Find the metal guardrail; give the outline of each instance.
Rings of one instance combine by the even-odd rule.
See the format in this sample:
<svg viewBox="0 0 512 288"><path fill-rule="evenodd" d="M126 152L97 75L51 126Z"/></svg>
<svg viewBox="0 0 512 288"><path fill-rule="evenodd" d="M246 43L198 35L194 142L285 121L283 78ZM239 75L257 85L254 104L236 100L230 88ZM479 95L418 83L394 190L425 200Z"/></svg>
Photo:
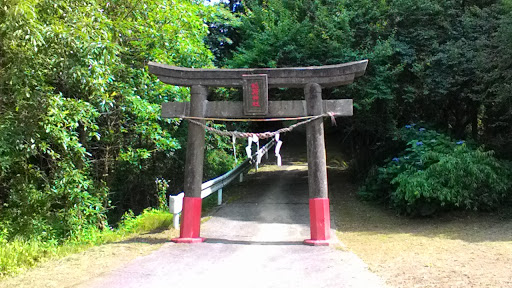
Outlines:
<svg viewBox="0 0 512 288"><path fill-rule="evenodd" d="M254 165L258 169L258 161L257 159L259 153L260 157L267 154L267 153L276 143L276 139L274 138L266 144L235 168L218 177L205 182L201 186L201 198L204 199L214 192L218 191L218 197L217 204L222 205L222 189L238 177L242 183L244 173L249 170ZM183 191L177 195L169 195L169 210L173 215L173 225L176 230L179 226L179 217L182 211L184 194Z"/></svg>

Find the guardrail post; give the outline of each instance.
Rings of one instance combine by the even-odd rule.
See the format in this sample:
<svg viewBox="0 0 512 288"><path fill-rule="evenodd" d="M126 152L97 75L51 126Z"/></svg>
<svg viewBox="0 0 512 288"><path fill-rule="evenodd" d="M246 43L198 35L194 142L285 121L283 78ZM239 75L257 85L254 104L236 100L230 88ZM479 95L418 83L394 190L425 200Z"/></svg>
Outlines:
<svg viewBox="0 0 512 288"><path fill-rule="evenodd" d="M242 172L239 177L239 183L242 183L243 181L243 172Z"/></svg>
<svg viewBox="0 0 512 288"><path fill-rule="evenodd" d="M222 203L222 192L223 192L222 188L220 188L217 193L218 193L217 204L218 205L220 206Z"/></svg>
<svg viewBox="0 0 512 288"><path fill-rule="evenodd" d="M173 225L174 229L179 229L180 220L179 220L181 213L176 213L178 214L173 214Z"/></svg>
<svg viewBox="0 0 512 288"><path fill-rule="evenodd" d="M323 119L319 118L308 123L306 127L307 139L308 175L309 189L310 226L311 238L304 241L305 244L312 245L329 245L330 233L330 217L328 193L325 148L324 138ZM307 106L307 115L314 116L323 114L321 91L321 85L314 83L305 85L305 95Z"/></svg>

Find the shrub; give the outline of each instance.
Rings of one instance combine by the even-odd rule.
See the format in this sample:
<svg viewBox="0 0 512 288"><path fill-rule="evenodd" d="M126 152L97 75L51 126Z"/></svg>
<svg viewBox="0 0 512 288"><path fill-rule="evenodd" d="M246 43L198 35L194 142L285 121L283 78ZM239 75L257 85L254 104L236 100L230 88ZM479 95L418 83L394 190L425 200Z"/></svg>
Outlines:
<svg viewBox="0 0 512 288"><path fill-rule="evenodd" d="M495 158L492 151L485 151L481 148L475 148L461 140L455 141L446 136L435 131L422 128L417 129L414 125L408 125L399 131L396 140L405 143L405 149L398 155L388 160L384 166L373 169L359 193L364 200L382 201L388 203L400 213L425 216L441 210L453 210L457 209L474 210L490 210L497 207L510 193L512 175L509 164Z"/></svg>

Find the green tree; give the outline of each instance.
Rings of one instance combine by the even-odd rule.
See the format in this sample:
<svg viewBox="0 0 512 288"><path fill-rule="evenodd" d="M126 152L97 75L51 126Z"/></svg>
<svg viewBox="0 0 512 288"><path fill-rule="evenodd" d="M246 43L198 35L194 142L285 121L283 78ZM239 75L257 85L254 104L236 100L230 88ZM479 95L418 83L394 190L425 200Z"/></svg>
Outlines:
<svg viewBox="0 0 512 288"><path fill-rule="evenodd" d="M184 158L180 148L183 142L186 128L178 120L165 120L160 118L160 104L165 101L184 101L189 97L188 89L165 85L149 74L147 68L148 60L188 67L212 67L213 56L203 42L209 30L205 23L225 13L215 7L205 7L197 1L111 1L91 0L79 2L66 0L53 1L39 0L26 1L3 0L0 6L0 166L0 221L11 237L18 236L52 239L63 239L86 227L103 227L107 224L106 211L115 207L113 221L129 208L137 212L149 206L159 206L160 187L178 188L181 184Z"/></svg>
<svg viewBox="0 0 512 288"><path fill-rule="evenodd" d="M349 133L350 147L354 154L363 156L356 161L357 169L363 171L371 165L370 148L383 141L395 127L392 110L394 96L392 92L395 74L402 68L392 62L393 48L385 17L390 9L384 1L374 5L372 1L267 1L261 3L249 0L246 4L246 13L241 17L240 34L241 42L234 56L228 63L232 67L281 67L337 64L356 60L369 59L368 73L351 86L335 89L323 89L324 98L354 98L356 111L354 118L346 120L348 125L339 125L350 128L339 133ZM274 99L303 99L303 91L290 89L288 91L278 90L272 91Z"/></svg>
<svg viewBox="0 0 512 288"><path fill-rule="evenodd" d="M512 1L504 1L496 7L495 12L499 17L488 46L482 50L480 57L482 72L480 76L484 81L486 90L483 95L484 99L482 112L483 142L503 156L508 159L512 159L512 152L509 147L512 145L512 85L510 79L512 79L512 56L510 52L512 48Z"/></svg>

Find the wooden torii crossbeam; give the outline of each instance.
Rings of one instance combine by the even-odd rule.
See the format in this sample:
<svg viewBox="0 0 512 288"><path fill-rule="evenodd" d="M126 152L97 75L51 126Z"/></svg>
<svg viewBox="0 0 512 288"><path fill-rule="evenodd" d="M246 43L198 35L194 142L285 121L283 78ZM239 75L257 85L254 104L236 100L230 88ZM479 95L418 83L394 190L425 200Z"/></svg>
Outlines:
<svg viewBox="0 0 512 288"><path fill-rule="evenodd" d="M171 118L193 117L197 119L206 118L225 118L229 119L316 116L328 113L337 116L351 116L353 112L352 99L332 100L321 100L321 88L351 84L356 77L364 75L368 62L364 60L344 64L309 67L238 69L200 69L176 67L152 62L149 63L149 71L157 76L161 82L173 85L191 87L190 102L167 102L162 105L162 117ZM306 123L307 138L309 201L311 238L304 241L308 245L328 245L330 237L330 220L323 122L322 118ZM198 125L189 125L187 144L184 185L183 218L180 229L180 237L171 240L180 243L195 243L205 241L200 237L201 195L205 134L205 129ZM223 101L207 101L207 87L244 87L243 102ZM305 100L289 101L268 101L268 88L304 87ZM199 120L203 125L205 120Z"/></svg>

